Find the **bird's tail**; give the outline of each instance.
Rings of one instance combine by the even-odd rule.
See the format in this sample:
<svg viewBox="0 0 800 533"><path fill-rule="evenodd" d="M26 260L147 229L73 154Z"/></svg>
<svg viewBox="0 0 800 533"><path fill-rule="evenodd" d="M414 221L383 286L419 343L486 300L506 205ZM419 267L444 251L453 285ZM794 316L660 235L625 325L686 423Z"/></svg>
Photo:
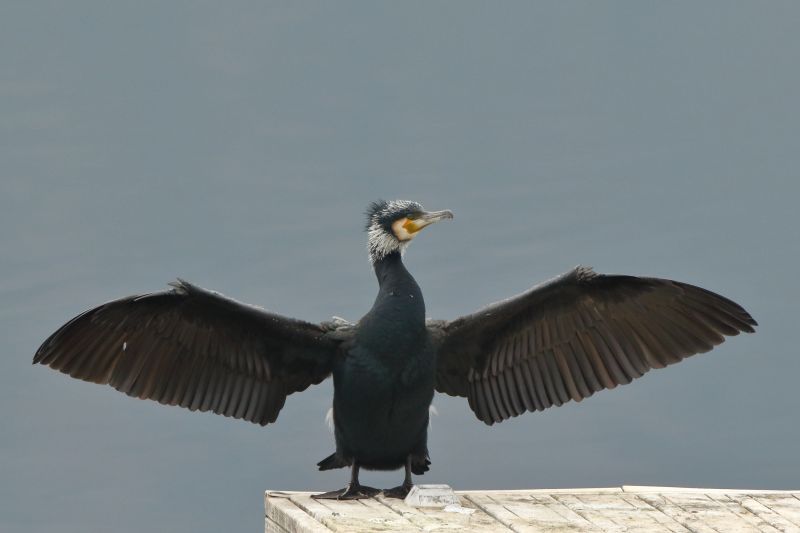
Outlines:
<svg viewBox="0 0 800 533"><path fill-rule="evenodd" d="M347 467L351 465L351 463L335 453L334 453L317 463L320 471Z"/></svg>
<svg viewBox="0 0 800 533"><path fill-rule="evenodd" d="M423 474L429 470L429 466L431 462L426 454L425 456L412 456L411 469L413 474L419 475Z"/></svg>

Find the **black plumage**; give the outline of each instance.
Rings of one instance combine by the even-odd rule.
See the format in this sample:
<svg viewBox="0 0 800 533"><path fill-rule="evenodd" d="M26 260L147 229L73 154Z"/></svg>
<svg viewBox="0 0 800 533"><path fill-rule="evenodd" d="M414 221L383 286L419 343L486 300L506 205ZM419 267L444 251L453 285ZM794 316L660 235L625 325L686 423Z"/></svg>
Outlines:
<svg viewBox="0 0 800 533"><path fill-rule="evenodd" d="M351 466L351 482L343 489L317 496L324 498L361 498L380 492L358 482L359 469L405 469L404 484L383 492L388 496L403 497L411 487L411 473L422 474L430 468L427 447L428 410L435 391L466 398L477 418L489 425L520 414L583 399L600 390L626 384L654 368L662 368L696 353L707 352L729 336L752 331L757 322L739 305L706 289L670 280L595 273L582 266L519 295L453 321L426 320L422 291L402 263L401 253L422 227L453 216L449 211L427 213L415 202L397 201L372 203L367 214L368 249L380 287L372 309L355 325L338 320L314 324L277 315L179 280L172 290L115 300L80 314L53 333L37 351L33 363L42 363L78 379L109 385L131 396L242 419L262 425L275 422L287 396L334 376L333 416L337 451L319 463L320 470Z"/></svg>
<svg viewBox="0 0 800 533"><path fill-rule="evenodd" d="M528 411L537 411L572 400L579 401L601 390L628 383L653 368L662 368L694 354L706 352L724 340L724 336L753 331L756 321L737 304L719 295L692 285L663 279L597 274L588 268L580 267L515 297L489 306L475 313L450 322L429 321L428 326L437 347L437 390L451 395L467 397L477 417L489 425Z"/></svg>

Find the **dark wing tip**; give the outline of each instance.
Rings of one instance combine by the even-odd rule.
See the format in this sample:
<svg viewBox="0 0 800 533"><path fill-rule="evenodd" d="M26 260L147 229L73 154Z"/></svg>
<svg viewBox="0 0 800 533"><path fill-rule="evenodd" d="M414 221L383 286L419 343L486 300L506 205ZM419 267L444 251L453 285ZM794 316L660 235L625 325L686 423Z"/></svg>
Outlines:
<svg viewBox="0 0 800 533"><path fill-rule="evenodd" d="M754 333L755 329L754 328L759 326L758 322L745 310L742 307L742 320L748 327L743 328L743 331L750 333Z"/></svg>
<svg viewBox="0 0 800 533"><path fill-rule="evenodd" d="M45 340L35 353L31 364L46 364L45 360L49 352L50 345L53 335Z"/></svg>
<svg viewBox="0 0 800 533"><path fill-rule="evenodd" d="M754 332L753 327L757 327L759 325L757 321L753 318L751 314L742 307L736 304L739 309L741 313L741 317L747 325L752 326L747 332L752 333Z"/></svg>
<svg viewBox="0 0 800 533"><path fill-rule="evenodd" d="M44 358L45 348L49 341L49 338L43 342L36 351L34 355L32 360L32 364L36 364L41 363L42 359Z"/></svg>
<svg viewBox="0 0 800 533"><path fill-rule="evenodd" d="M737 320L737 328L741 331L749 333L755 333L754 327L758 326L758 322L741 305L726 297L704 288L683 283L677 283L686 289L687 287L699 294L708 303L719 307Z"/></svg>

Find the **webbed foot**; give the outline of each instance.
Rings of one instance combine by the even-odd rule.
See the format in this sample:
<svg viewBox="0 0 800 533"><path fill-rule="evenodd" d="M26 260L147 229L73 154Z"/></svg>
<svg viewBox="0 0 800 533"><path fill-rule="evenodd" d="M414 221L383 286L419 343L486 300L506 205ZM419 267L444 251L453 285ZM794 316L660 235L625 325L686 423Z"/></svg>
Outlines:
<svg viewBox="0 0 800 533"><path fill-rule="evenodd" d="M413 484L405 484L393 488L384 490L383 493L384 497L390 498L405 499L408 494L413 486Z"/></svg>
<svg viewBox="0 0 800 533"><path fill-rule="evenodd" d="M313 495L310 497L317 499L353 500L370 498L375 496L381 492L380 490L375 488L358 484L348 484L345 488L338 490Z"/></svg>

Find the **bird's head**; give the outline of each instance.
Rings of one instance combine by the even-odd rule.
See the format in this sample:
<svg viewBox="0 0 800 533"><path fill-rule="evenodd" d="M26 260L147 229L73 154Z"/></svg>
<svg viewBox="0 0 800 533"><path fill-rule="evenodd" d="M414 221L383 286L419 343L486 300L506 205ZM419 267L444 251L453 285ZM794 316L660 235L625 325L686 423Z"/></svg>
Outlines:
<svg viewBox="0 0 800 533"><path fill-rule="evenodd" d="M403 200L384 201L380 200L370 204L366 212L367 218L368 248L370 260L374 263L383 257L393 252L402 252L421 229L440 220L453 218L453 213L448 210L429 212L425 211L419 203Z"/></svg>

